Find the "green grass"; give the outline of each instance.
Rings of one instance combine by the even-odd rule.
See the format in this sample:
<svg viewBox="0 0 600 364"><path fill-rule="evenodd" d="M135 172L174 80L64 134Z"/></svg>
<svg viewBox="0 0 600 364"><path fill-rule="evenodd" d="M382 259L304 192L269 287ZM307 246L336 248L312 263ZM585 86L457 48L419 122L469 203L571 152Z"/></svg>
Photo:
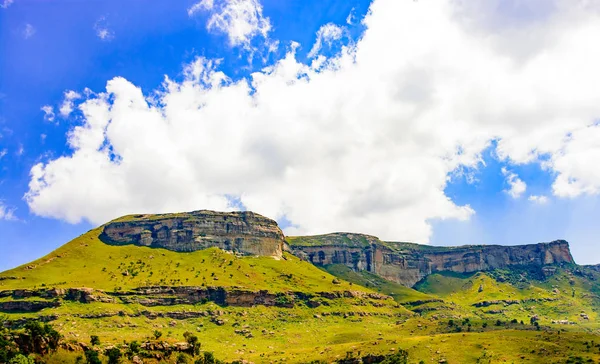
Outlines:
<svg viewBox="0 0 600 364"><path fill-rule="evenodd" d="M285 254L284 259L278 260L271 257L239 257L215 248L187 253L131 245L119 246L108 245L97 239L101 229L95 229L66 244L43 258L0 274L0 277L18 277L19 279L10 279L0 280L0 290L51 287L88 287L110 291L117 289L125 290L141 286L160 285L241 287L250 290L268 290L272 292L298 291L306 292L341 291L347 290L370 291L366 288L345 282L333 283L335 277L292 255Z"/></svg>
<svg viewBox="0 0 600 364"><path fill-rule="evenodd" d="M384 279L374 274L365 271L357 272L342 264L325 265L323 269L331 274L351 283L367 287L381 293L392 296L396 302L402 303L420 301L439 300L439 297L420 292L416 290Z"/></svg>

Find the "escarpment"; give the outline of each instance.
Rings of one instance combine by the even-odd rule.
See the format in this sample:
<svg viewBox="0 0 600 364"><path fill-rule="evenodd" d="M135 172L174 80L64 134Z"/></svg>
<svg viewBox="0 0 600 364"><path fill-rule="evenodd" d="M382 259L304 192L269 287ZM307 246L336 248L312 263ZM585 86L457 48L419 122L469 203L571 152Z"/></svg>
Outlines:
<svg viewBox="0 0 600 364"><path fill-rule="evenodd" d="M335 233L324 235L286 238L290 252L316 265L343 264L357 271L367 271L394 282L410 287L432 273L445 272L468 273L503 268L516 265L541 266L563 263L573 263L568 243L562 240L546 243L512 246L485 245L450 247L438 247L398 242L386 242L370 235L346 233ZM285 237L275 221L252 212L219 212L203 210L188 213L126 216L106 224L99 238L107 244L120 245L130 244L167 249L179 252L189 252L214 247L246 255L282 257L284 248L288 249Z"/></svg>
<svg viewBox="0 0 600 364"><path fill-rule="evenodd" d="M567 241L561 240L547 243L513 246L486 245L451 247L435 247L408 243L384 242L375 237L361 234L336 233L319 236L303 237L288 237L291 251L316 265L344 264L357 271L365 270L378 275L388 280L410 287L428 275L437 272L447 272L468 273L508 267L515 265L531 265L540 266L563 263L574 263Z"/></svg>
<svg viewBox="0 0 600 364"><path fill-rule="evenodd" d="M281 257L283 252L284 236L276 222L263 216L249 211L237 212L219 212L203 210L186 213L151 215L130 215L110 222L104 226L100 239L108 244L117 245L131 244L171 250L181 252L189 252L214 247L242 254Z"/></svg>

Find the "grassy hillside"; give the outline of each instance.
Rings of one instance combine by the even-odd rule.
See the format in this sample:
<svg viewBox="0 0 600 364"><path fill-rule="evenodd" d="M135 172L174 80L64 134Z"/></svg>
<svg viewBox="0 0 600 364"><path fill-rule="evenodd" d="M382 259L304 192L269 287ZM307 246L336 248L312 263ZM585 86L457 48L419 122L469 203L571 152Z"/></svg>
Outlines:
<svg viewBox="0 0 600 364"><path fill-rule="evenodd" d="M376 291L393 297L396 302L402 303L418 301L422 301L439 300L439 297L427 294L384 279L366 271L357 272L342 264L335 264L333 265L327 265L323 267L324 270L346 281L372 289Z"/></svg>
<svg viewBox="0 0 600 364"><path fill-rule="evenodd" d="M528 323L532 317L538 317L540 323L550 325L558 321L569 324L559 325L566 329L597 330L600 326L598 322L598 314L600 310L599 298L597 294L598 284L595 276L575 276L571 268L556 268L556 272L548 278L532 278L522 273L518 274L519 279L511 281L510 275L516 273L506 270L502 271L482 272L470 275L431 274L414 288L421 292L437 296L455 304L457 312L470 313L475 316L490 319L495 318L506 321L514 319Z"/></svg>
<svg viewBox="0 0 600 364"><path fill-rule="evenodd" d="M343 281L332 283L335 277L292 255L286 254L282 260L276 260L270 257L239 257L215 248L187 253L129 245L125 246L116 246L108 245L97 239L101 231L98 227L66 244L45 257L11 270L0 273L0 290L51 287L88 287L110 291L116 289L125 290L142 286L161 285L238 287L251 290L268 290L274 292L295 291L312 292L352 290L365 292L369 290L357 285L352 286Z"/></svg>
<svg viewBox="0 0 600 364"><path fill-rule="evenodd" d="M188 253L130 245L114 246L99 241L100 228L90 231L41 259L0 274L0 304L15 300L14 296L1 293L9 290L87 287L105 291L110 301L85 303L63 297L48 299L60 302L59 307L45 308L38 312L5 313L0 320L8 325L17 325L31 319L46 318L63 336L68 348L79 347L80 343L89 343L91 335L97 335L103 348L140 342L155 342L154 332L161 332L160 340L172 345L183 341L185 331L197 335L204 351L213 351L220 360L245 360L257 363L308 363L314 359L328 362L369 354L391 354L401 349L409 352L409 363L484 363L511 362L546 363L550 357L556 363L600 362L599 292L600 272L594 267L567 266L550 268L545 271L516 268L471 274L432 274L412 289L386 280L369 272L356 272L341 263L318 268L290 254L284 254L283 258L239 256L214 248ZM318 296L317 303L299 300L286 305L253 304L242 306L219 304L209 301L182 302L130 300L139 293L131 293L135 288L148 286L179 287L221 287L252 292L267 291L285 298L289 292ZM369 245L369 236L354 234L331 234L341 244L356 246ZM74 362L83 351L60 350L45 358L46 363ZM321 237L292 237L294 243L311 244ZM159 363L155 353L146 353L145 363ZM179 358L175 354L161 358L162 362L175 363ZM41 297L23 297L18 301L37 301ZM530 317L538 317L539 326L530 325ZM393 300L370 295L376 293L392 296ZM398 243L397 249L407 249L405 243ZM570 324L552 323L563 319ZM357 292L361 294L347 295L342 292Z"/></svg>

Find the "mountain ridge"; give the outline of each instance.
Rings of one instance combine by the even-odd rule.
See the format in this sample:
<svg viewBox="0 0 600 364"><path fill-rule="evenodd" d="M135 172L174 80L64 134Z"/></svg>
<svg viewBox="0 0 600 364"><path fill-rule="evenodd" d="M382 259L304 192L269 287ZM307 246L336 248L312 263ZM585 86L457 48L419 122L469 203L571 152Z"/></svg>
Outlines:
<svg viewBox="0 0 600 364"><path fill-rule="evenodd" d="M377 236L358 233L334 233L310 236L286 237L275 221L251 211L220 212L208 210L200 210L190 212L167 214L126 215L103 225L100 240L108 244L130 244L186 252L215 247L239 254L265 256L271 256L281 260L284 249L315 265L344 264L356 271L368 271L390 281L411 287L432 273L445 271L465 273L489 270L514 265L530 265L541 266L564 263L575 264L567 241L561 240L543 243L520 245L483 245L441 246L422 245L413 243L381 241Z"/></svg>

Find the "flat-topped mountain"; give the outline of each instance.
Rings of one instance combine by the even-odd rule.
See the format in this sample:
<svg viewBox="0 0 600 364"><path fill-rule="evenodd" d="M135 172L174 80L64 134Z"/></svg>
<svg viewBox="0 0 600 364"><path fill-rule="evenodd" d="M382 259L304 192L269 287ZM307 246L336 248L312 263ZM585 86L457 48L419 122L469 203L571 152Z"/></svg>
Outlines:
<svg viewBox="0 0 600 364"><path fill-rule="evenodd" d="M130 244L171 250L181 252L190 252L215 247L228 251L249 255L272 256L281 258L283 249L284 237L276 222L263 216L249 211L235 212L220 212L205 210L186 213L150 215L130 215L112 221L104 225L100 239L107 244L116 245Z"/></svg>
<svg viewBox="0 0 600 364"><path fill-rule="evenodd" d="M130 215L112 221L103 226L99 239L110 245L134 245L166 249L177 252L191 252L213 247L246 255L271 256L281 259L284 248L288 248L294 254L316 265L343 264L356 271L367 271L390 281L410 287L434 272L449 272L468 273L495 269L515 265L530 265L541 266L562 263L574 263L567 242L562 240L546 243L514 246L478 245L451 247L441 247L399 242L385 242L374 236L354 233L335 233L323 235L286 238L275 221L250 211L236 212L221 212L202 210L187 213Z"/></svg>
<svg viewBox="0 0 600 364"><path fill-rule="evenodd" d="M437 272L447 272L468 273L508 267L515 265L531 265L540 266L563 263L574 263L567 241L562 240L537 244L510 246L488 245L478 245L451 247L444 247L395 242L384 242L373 236L349 233L335 233L324 235L286 238L292 251L297 255L317 265L343 264L357 271L364 270L394 282L411 287L430 274Z"/></svg>

